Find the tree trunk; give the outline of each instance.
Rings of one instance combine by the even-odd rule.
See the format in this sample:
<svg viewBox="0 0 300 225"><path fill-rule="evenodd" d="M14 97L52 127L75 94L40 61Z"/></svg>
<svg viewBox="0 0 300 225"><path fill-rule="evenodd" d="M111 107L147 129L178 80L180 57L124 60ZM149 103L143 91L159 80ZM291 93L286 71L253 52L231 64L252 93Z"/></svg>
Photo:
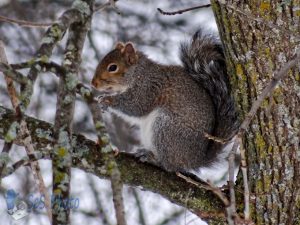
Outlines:
<svg viewBox="0 0 300 225"><path fill-rule="evenodd" d="M272 95L265 100L252 122L244 138L244 146L246 150L250 191L251 216L255 224L300 224L299 171L299 160L300 152L299 148L300 130L300 82L299 67L296 67L282 80ZM300 13L300 0L278 1L280 0L266 1L255 0L251 1L220 1L212 0L212 4L219 30L225 49L229 73L234 95L242 120L261 91L269 82L273 74L295 55L295 49L299 47L300 37L299 21ZM238 207L242 209L242 201Z"/></svg>

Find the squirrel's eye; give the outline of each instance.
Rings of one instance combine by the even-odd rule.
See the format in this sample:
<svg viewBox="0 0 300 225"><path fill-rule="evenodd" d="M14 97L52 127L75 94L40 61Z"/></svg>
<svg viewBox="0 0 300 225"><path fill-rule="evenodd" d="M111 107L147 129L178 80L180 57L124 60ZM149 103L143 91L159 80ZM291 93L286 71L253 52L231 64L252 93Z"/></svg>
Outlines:
<svg viewBox="0 0 300 225"><path fill-rule="evenodd" d="M118 66L116 64L112 64L108 66L107 70L110 72L116 72L118 68Z"/></svg>

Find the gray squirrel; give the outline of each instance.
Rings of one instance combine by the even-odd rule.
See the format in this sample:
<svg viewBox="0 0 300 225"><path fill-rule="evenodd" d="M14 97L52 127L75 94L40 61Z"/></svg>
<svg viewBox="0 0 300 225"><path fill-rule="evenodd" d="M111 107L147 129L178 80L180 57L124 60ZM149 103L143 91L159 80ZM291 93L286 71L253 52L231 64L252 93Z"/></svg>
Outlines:
<svg viewBox="0 0 300 225"><path fill-rule="evenodd" d="M184 66L170 65L162 65L149 59L146 55L136 50L132 43L117 43L116 47L104 57L97 67L91 84L101 93L106 95L100 99L101 108L117 115L130 123L140 125L140 141L142 146L136 153L141 159L155 164L169 171L189 171L204 167L209 167L220 160L218 156L223 154L225 145L206 138L206 134L223 139L229 138L238 128L238 121L233 99L230 92L230 88L222 46L212 35L205 35L200 30L193 35L192 41L181 44L181 59Z"/></svg>

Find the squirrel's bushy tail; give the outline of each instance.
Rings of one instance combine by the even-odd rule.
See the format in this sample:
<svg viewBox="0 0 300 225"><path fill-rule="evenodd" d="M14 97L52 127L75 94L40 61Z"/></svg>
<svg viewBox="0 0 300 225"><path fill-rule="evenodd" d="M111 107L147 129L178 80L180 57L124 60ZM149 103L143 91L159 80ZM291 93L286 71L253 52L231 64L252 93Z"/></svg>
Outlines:
<svg viewBox="0 0 300 225"><path fill-rule="evenodd" d="M214 132L212 135L219 138L226 139L230 137L234 131L236 131L238 127L238 121L233 99L230 93L230 86L228 78L223 50L221 43L217 39L210 35L204 35L200 30L194 34L191 42L185 43L181 45L181 59L187 72L209 93L215 106L216 112L216 124ZM213 150L212 153L222 148L221 144L215 142L211 145L209 150Z"/></svg>

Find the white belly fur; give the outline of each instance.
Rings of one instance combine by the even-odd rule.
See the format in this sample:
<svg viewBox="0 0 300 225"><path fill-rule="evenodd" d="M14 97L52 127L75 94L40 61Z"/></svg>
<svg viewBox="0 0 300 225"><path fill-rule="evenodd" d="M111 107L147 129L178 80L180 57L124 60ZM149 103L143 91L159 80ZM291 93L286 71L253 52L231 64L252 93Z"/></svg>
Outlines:
<svg viewBox="0 0 300 225"><path fill-rule="evenodd" d="M140 129L140 141L142 146L141 147L151 151L155 154L156 154L155 148L153 142L153 125L156 119L159 114L159 109L153 110L152 112L145 116L141 117L135 117L129 116L120 111L110 108L109 107L109 112L113 113L120 117L130 124L133 125L137 125Z"/></svg>

